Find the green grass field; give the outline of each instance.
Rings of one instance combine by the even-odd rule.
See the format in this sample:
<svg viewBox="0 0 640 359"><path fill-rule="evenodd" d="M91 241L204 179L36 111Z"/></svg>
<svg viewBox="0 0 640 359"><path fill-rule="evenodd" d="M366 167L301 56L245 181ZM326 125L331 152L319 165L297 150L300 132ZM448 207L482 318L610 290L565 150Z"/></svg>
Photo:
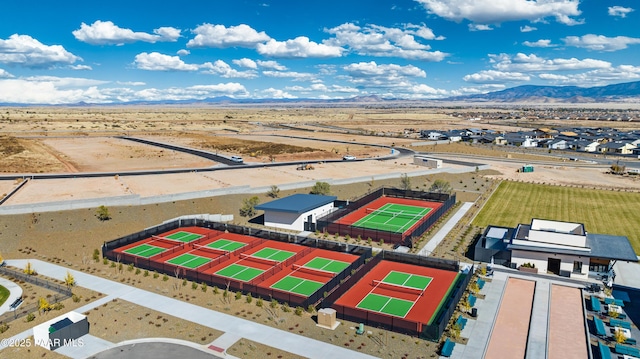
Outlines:
<svg viewBox="0 0 640 359"><path fill-rule="evenodd" d="M546 219L582 223L588 232L593 233L627 236L637 255L640 253L640 193L635 193L532 184L505 181L500 184L498 188L471 224L481 227L492 225L514 227L521 223L530 223L532 218Z"/></svg>
<svg viewBox="0 0 640 359"><path fill-rule="evenodd" d="M10 294L9 290L6 288L2 286L0 286L0 306L7 300Z"/></svg>

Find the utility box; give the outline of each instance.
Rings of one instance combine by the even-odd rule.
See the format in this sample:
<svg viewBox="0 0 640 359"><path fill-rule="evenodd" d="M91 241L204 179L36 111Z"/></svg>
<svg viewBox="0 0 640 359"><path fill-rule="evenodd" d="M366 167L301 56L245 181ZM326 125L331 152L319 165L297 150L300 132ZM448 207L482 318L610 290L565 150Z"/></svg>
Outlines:
<svg viewBox="0 0 640 359"><path fill-rule="evenodd" d="M340 323L336 321L336 310L331 308L322 308L318 312L317 326L324 328L330 329L332 330L336 328Z"/></svg>
<svg viewBox="0 0 640 359"><path fill-rule="evenodd" d="M524 167L523 165L521 172L526 173L534 172L534 168L533 165L525 165Z"/></svg>

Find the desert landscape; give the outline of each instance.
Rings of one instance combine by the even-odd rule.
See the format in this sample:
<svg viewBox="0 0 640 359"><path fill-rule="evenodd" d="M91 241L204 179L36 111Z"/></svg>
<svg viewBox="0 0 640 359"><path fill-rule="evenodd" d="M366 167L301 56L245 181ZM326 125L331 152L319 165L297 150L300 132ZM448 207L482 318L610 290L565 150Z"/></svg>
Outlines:
<svg viewBox="0 0 640 359"><path fill-rule="evenodd" d="M137 196L151 200L159 196L195 193L190 198L139 205L109 206L111 217L107 222L96 219L96 206L75 209L3 214L0 226L1 254L6 259L41 259L168 296L342 346L354 345L352 329L358 324L345 322L334 334L317 329L311 313L295 314L280 306L264 309L247 302L245 297L228 300L211 288L205 290L175 278L164 279L127 269L114 268L112 263L92 260L92 254L102 243L182 215L206 213L234 214L234 224L257 226L238 214L243 199L256 194L262 203L270 200L265 189L271 186L291 187L280 194L307 193L311 184L318 181L331 181L331 193L341 199L355 199L380 186L398 187L403 173L411 178L411 188L425 190L437 179L449 182L459 201L476 204L433 254L448 259L462 259L477 229L469 230L472 219L502 180L638 192L640 183L635 176L612 176L607 165L572 161L544 152L474 144L430 144L419 138L420 129L489 128L498 131L523 127L519 121L470 121L465 116L453 115L451 109L276 109L162 108L5 108L0 115L0 196L6 197L0 209L54 202L108 200L115 197ZM131 303L114 302L89 313L94 335L114 343L140 337L176 337L206 345L221 334L177 318L167 318ZM368 336L356 338L358 351L381 357L435 358L438 344L380 330ZM239 155L252 167L228 169L223 164L186 153L133 142L122 137L134 137L207 151L226 156ZM239 341L229 353L244 358L262 358L265 352L273 353L268 357L291 358L296 356L247 341ZM423 152L445 160L444 169L435 171L413 164L413 157L390 152L392 148ZM13 321L3 335L9 337L51 317L51 313L36 317L33 322ZM10 357L58 357L55 352L11 348ZM104 317L127 314L126 324L117 331L110 330ZM517 172L526 162L536 165L533 173ZM40 174L61 175L65 178L29 179ZM100 295L78 290L84 301ZM70 297L63 303L67 309L77 307ZM341 161L346 154L356 156L359 161ZM158 171L153 174L133 175L134 171ZM427 243L433 233L427 233L420 244ZM88 177L86 173L109 174ZM554 119L539 125L551 126ZM161 173L178 169L180 173ZM388 250L391 246L374 244Z"/></svg>

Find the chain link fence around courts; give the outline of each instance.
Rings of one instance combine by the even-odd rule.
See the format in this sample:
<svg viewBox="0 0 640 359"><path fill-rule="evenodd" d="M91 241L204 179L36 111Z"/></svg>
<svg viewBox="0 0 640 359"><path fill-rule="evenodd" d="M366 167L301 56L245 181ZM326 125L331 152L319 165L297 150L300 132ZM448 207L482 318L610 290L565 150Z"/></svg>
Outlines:
<svg viewBox="0 0 640 359"><path fill-rule="evenodd" d="M340 208L317 220L317 226L318 230L330 233L338 233L343 236L348 234L351 238L370 238L376 242L382 240L386 243L401 244L409 247L413 247L413 241L418 238L430 228L456 204L456 195L454 194L427 192L382 187L354 201L346 203ZM397 233L371 228L356 227L349 224L344 224L337 222L343 217L363 207L382 196L410 199L442 203L442 205L427 216L424 217L417 222L411 232Z"/></svg>
<svg viewBox="0 0 640 359"><path fill-rule="evenodd" d="M5 266L0 266L0 274L14 280L27 282L56 292L57 293L46 299L51 305L62 301L72 296L71 290L66 286L38 276L28 275L21 271L12 269ZM0 316L0 323L6 323L27 316L28 314L38 312L39 308L39 303L34 303L27 305L19 305L14 309L1 315ZM19 298L20 302L23 298Z"/></svg>
<svg viewBox="0 0 640 359"><path fill-rule="evenodd" d="M336 309L337 317L357 323L363 323L368 326L400 332L434 341L439 340L454 312L472 276L474 268L464 272L460 272L460 267L458 262L450 260L427 257L410 254L386 251L382 251L367 261L363 268L349 278L322 302L322 306ZM431 324L417 322L398 317L367 311L334 303L355 285L367 273L383 260L441 269L460 273L452 285L452 289L444 299L444 304L433 314L435 318Z"/></svg>
<svg viewBox="0 0 640 359"><path fill-rule="evenodd" d="M254 296L269 300L275 299L279 301L288 303L292 306L301 306L306 308L310 305L318 305L321 300L332 291L343 281L361 268L367 258L372 257L372 249L368 247L299 236L295 234L247 227L205 220L197 217L187 219L180 219L165 223L104 243L102 247L103 257L125 264L133 264L137 267L189 280L198 283L202 283L235 292L239 291L245 294L250 293ZM114 251L115 249L176 229L190 226L195 226L214 230L251 236L259 239L242 250L250 249L268 240L273 240L301 245L307 248L288 260L266 271L253 281L245 282L202 272L229 259L228 255L219 257L206 265L195 270L176 266L166 262L153 260L166 256L167 252L148 258L144 258ZM311 252L313 248L323 249L357 255L357 259L342 271L338 273L314 293L307 297L270 288L259 287L259 283L276 274ZM168 251L172 253L183 250L183 246L177 246Z"/></svg>

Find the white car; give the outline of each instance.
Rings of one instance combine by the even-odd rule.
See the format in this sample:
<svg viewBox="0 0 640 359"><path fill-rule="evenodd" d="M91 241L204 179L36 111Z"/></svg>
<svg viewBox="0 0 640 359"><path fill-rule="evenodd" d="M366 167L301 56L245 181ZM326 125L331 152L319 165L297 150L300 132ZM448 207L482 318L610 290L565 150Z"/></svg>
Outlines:
<svg viewBox="0 0 640 359"><path fill-rule="evenodd" d="M356 160L356 157L352 155L345 155L343 158L344 161L351 161Z"/></svg>
<svg viewBox="0 0 640 359"><path fill-rule="evenodd" d="M243 158L239 156L231 156L231 160L234 162L239 163L243 163Z"/></svg>

